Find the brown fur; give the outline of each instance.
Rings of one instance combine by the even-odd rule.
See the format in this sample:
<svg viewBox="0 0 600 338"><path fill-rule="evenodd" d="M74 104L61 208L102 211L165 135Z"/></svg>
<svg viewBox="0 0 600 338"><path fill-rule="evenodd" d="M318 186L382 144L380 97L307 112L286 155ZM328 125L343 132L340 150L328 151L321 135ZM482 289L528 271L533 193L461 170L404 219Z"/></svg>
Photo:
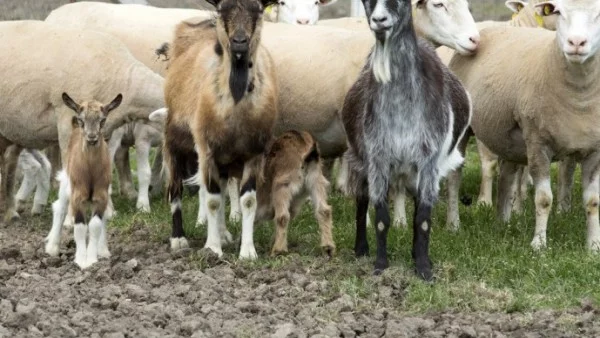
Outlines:
<svg viewBox="0 0 600 338"><path fill-rule="evenodd" d="M322 173L322 163L316 142L310 134L306 132L288 131L280 136L268 147L263 159L262 176L257 185L258 210L257 211L256 222L273 219L275 226L275 241L271 253L276 254L287 252L287 228L290 220L296 216L306 199L310 196L313 204L315 216L320 226L321 238L321 247L331 256L336 248L332 236L332 217L331 208L327 201L327 194L329 183Z"/></svg>
<svg viewBox="0 0 600 338"><path fill-rule="evenodd" d="M71 184L71 194L69 206L71 214L75 216L77 224L83 218L86 202L92 202L93 214L103 218L108 204L109 196L109 188L112 178L112 168L107 143L102 135L103 122L98 122L105 120L108 113L120 104L120 96L116 97L119 102L114 106L114 101L107 107L96 101L89 101L81 104L69 105L69 97L62 96L68 106L77 112L77 116L73 120L73 127L68 146L68 157L66 163L66 170ZM87 130L77 124L77 117L85 124L99 124L99 129L91 131L101 133L95 145L90 145L87 139L89 135Z"/></svg>

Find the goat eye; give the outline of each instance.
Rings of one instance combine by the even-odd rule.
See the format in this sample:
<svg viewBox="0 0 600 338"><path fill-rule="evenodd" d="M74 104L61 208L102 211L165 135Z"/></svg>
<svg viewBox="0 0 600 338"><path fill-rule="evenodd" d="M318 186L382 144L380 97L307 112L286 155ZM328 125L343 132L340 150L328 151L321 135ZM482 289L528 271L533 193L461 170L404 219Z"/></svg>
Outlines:
<svg viewBox="0 0 600 338"><path fill-rule="evenodd" d="M445 7L443 3L436 3L432 5L436 8L443 8Z"/></svg>
<svg viewBox="0 0 600 338"><path fill-rule="evenodd" d="M318 5L319 3L319 1L315 1L315 5Z"/></svg>
<svg viewBox="0 0 600 338"><path fill-rule="evenodd" d="M284 6L285 5L285 1L280 1L279 4L280 6Z"/></svg>

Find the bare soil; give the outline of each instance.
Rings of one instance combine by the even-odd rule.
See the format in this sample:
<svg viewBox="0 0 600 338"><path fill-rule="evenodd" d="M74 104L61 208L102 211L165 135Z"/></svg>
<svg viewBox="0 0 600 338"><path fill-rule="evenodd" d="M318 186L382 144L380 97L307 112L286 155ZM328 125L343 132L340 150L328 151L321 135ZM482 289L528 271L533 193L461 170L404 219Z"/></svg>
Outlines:
<svg viewBox="0 0 600 338"><path fill-rule="evenodd" d="M339 266L325 258L315 257L310 266L295 256L289 256L285 266L269 268L216 259L198 248L174 254L170 253L167 243L152 241L152 234L142 226L134 226L125 232L111 228L109 241L112 257L83 272L73 263L74 245L70 231L64 231L60 258L49 257L44 253L43 240L47 230L20 221L14 224L0 226L0 337L280 337L581 337L599 337L600 331L599 311L585 301L580 307L567 312L543 311L529 314L479 313L444 313L402 314L402 300L408 290L402 280L394 277L394 270L377 277L370 275L370 263L352 272L376 286L377 292L359 298L334 291L332 281L328 279Z"/></svg>

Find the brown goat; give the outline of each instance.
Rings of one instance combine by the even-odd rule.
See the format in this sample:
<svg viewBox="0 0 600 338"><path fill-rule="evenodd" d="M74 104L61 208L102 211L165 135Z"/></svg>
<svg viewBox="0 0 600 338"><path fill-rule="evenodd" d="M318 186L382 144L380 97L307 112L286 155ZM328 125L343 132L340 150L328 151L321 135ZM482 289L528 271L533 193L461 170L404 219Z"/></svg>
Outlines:
<svg viewBox="0 0 600 338"><path fill-rule="evenodd" d="M62 98L65 105L77 113L72 120L72 131L69 141L66 165L66 172L62 171L57 175L60 182L59 197L53 204L53 221L52 228L47 238L46 251L49 255L57 256L59 252L60 234L67 207L67 202L74 219L74 237L76 246L75 263L83 269L88 267L97 262L98 257L110 257L107 245L105 223L111 216L106 213L109 200L109 191L112 175L111 161L107 144L103 136L102 130L109 112L117 108L123 99L120 93L109 105L103 105L96 101L90 101L79 104L72 100L67 94L63 93ZM92 203L92 218L89 223L89 242L86 248L87 227L84 214L87 201Z"/></svg>
<svg viewBox="0 0 600 338"><path fill-rule="evenodd" d="M173 230L171 238L171 249L188 247L183 228L181 205L182 189L185 176L185 163L197 152L199 169L195 179L207 192L207 198L202 200L208 211L208 236L205 247L222 256L221 241L232 238L225 228L223 189L228 176L241 177L242 229L241 258L257 258L253 240L253 229L257 206L256 195L256 175L261 156L267 144L273 137L272 130L277 117L277 84L270 55L260 44L263 11L265 6L278 3L274 0L207 0L218 9L216 18L195 24L196 39L183 39L190 24L185 22L178 25L171 48L176 51L170 58L170 64L166 75L165 98L169 112L166 123L163 154L169 174L169 198L172 210ZM188 141L190 133L193 137L194 149Z"/></svg>
<svg viewBox="0 0 600 338"><path fill-rule="evenodd" d="M310 197L313 204L314 212L320 227L321 239L321 247L331 256L335 250L335 246L332 236L332 217L331 208L327 201L327 194L329 183L322 171L322 163L317 144L313 137L308 132L288 131L281 135L268 146L264 156L257 187L258 208L256 218L256 222L273 219L275 224L275 241L271 253L273 255L287 252L287 229L289 221L297 215L304 202Z"/></svg>

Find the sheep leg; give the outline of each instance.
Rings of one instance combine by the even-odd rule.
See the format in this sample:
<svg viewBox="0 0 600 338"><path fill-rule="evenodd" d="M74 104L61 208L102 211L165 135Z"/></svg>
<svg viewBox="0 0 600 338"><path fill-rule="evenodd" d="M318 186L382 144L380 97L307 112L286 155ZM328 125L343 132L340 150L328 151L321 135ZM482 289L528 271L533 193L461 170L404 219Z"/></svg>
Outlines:
<svg viewBox="0 0 600 338"><path fill-rule="evenodd" d="M348 178L348 165L347 160L346 160L342 157L341 157L336 160L339 162L339 168L336 179L336 186L338 190L344 192L345 194L345 189Z"/></svg>
<svg viewBox="0 0 600 338"><path fill-rule="evenodd" d="M136 205L137 209L143 212L150 212L150 208L149 191L151 175L151 169L149 159L150 149L150 145L147 141L139 140L141 141L136 140L137 171L138 179L138 197Z"/></svg>
<svg viewBox="0 0 600 338"><path fill-rule="evenodd" d="M571 208L572 194L572 190L574 183L574 175L577 163L571 158L567 158L559 163L558 188L558 212L568 212Z"/></svg>
<svg viewBox="0 0 600 338"><path fill-rule="evenodd" d="M61 229L67 208L69 206L70 190L70 185L68 177L64 174L59 181L59 185L58 198L52 205L53 217L53 221L51 230L46 238L45 252L51 256L58 256L59 252Z"/></svg>
<svg viewBox="0 0 600 338"><path fill-rule="evenodd" d="M448 174L447 185L447 192L448 196L447 207L447 213L446 226L453 231L457 231L460 226L459 201L460 186L462 179L462 172L464 164L461 164L460 166ZM467 132L457 145L459 153L465 158L468 143L472 134L471 132Z"/></svg>
<svg viewBox="0 0 600 338"><path fill-rule="evenodd" d="M497 198L497 213L503 222L507 223L510 221L513 203L516 191L516 175L519 168L518 164L504 160L502 160L500 164L500 172L498 181Z"/></svg>
<svg viewBox="0 0 600 338"><path fill-rule="evenodd" d="M257 255L253 239L254 223L257 209L256 188L256 174L258 166L258 162L260 161L260 156L258 156L253 159L245 163L241 184L242 185L240 202L242 210L242 236L240 254L240 258L245 259L256 259Z"/></svg>
<svg viewBox="0 0 600 338"><path fill-rule="evenodd" d="M16 145L11 145L6 150L4 154L4 160L5 160L3 173L4 175L1 182L3 190L4 198L6 205L5 221L8 222L16 220L20 217L15 207L15 202L14 193L16 170L20 153L23 148Z"/></svg>
<svg viewBox="0 0 600 338"><path fill-rule="evenodd" d="M274 217L275 229L275 240L271 252L271 256L273 256L288 252L287 231L289 222L291 217L290 214L290 203L292 199L292 195L289 186L279 185L273 193L272 200L274 204L275 218Z"/></svg>
<svg viewBox="0 0 600 338"><path fill-rule="evenodd" d="M61 166L60 149L59 145L53 145L45 149L47 159L49 160L51 169L50 178L51 176L51 186L56 189L60 188L59 187L59 182L54 180L57 176L57 172L59 171Z"/></svg>
<svg viewBox="0 0 600 338"><path fill-rule="evenodd" d="M492 205L492 200L493 182L495 175L495 171L497 167L498 163L498 157L487 148L481 141L477 140L477 146L481 164L481 178L480 191L478 199L478 204L483 204Z"/></svg>
<svg viewBox="0 0 600 338"><path fill-rule="evenodd" d="M38 154L37 158L41 166L36 176L36 186L37 186L33 201L33 206L31 211L32 215L37 215L41 214L48 201L49 194L50 190L51 174L51 164L45 155L37 150L33 150Z"/></svg>
<svg viewBox="0 0 600 338"><path fill-rule="evenodd" d="M117 170L119 182L119 190L120 194L124 196L130 200L139 199L139 195L135 189L131 172L129 153L129 148L124 146L119 146L116 151L114 158L114 163ZM139 175L139 161L138 163L138 177ZM136 154L137 152L137 145L136 147Z"/></svg>
<svg viewBox="0 0 600 338"><path fill-rule="evenodd" d="M528 145L527 153L530 171L534 181L535 193L536 223L534 236L531 245L534 250L539 250L546 247L546 232L548 219L552 208L553 196L551 188L550 170L551 158L548 152L536 145L538 144L533 142Z"/></svg>
<svg viewBox="0 0 600 338"><path fill-rule="evenodd" d="M312 201L315 216L319 225L321 238L320 243L321 248L326 252L329 257L332 257L335 251L335 244L333 240L332 229L332 208L327 202L329 182L323 174L318 163L312 163L307 178L306 178Z"/></svg>
<svg viewBox="0 0 600 338"><path fill-rule="evenodd" d="M397 181L393 190L392 199L394 202L394 217L393 226L397 228L407 228L406 205L406 191L403 178L401 178Z"/></svg>
<svg viewBox="0 0 600 338"><path fill-rule="evenodd" d="M230 177L227 184L229 197L230 201L230 213L229 218L230 222L236 223L240 221L241 215L240 198L239 189L239 183L238 179L234 177Z"/></svg>
<svg viewBox="0 0 600 338"><path fill-rule="evenodd" d="M600 173L600 152L596 152L587 157L582 163L583 203L586 209L587 227L587 249L590 251L595 253L600 252L600 232L599 211Z"/></svg>
<svg viewBox="0 0 600 338"><path fill-rule="evenodd" d="M161 194L163 189L164 182L164 178L162 170L163 160L162 147L157 147L154 160L152 167L151 181L150 188L150 192L152 196L157 196Z"/></svg>
<svg viewBox="0 0 600 338"><path fill-rule="evenodd" d="M36 188L37 177L40 173L41 165L31 153L30 153L28 148L20 153L18 166L23 174L23 179L19 188L15 196L15 207L18 212L23 212L23 205L27 199Z"/></svg>

